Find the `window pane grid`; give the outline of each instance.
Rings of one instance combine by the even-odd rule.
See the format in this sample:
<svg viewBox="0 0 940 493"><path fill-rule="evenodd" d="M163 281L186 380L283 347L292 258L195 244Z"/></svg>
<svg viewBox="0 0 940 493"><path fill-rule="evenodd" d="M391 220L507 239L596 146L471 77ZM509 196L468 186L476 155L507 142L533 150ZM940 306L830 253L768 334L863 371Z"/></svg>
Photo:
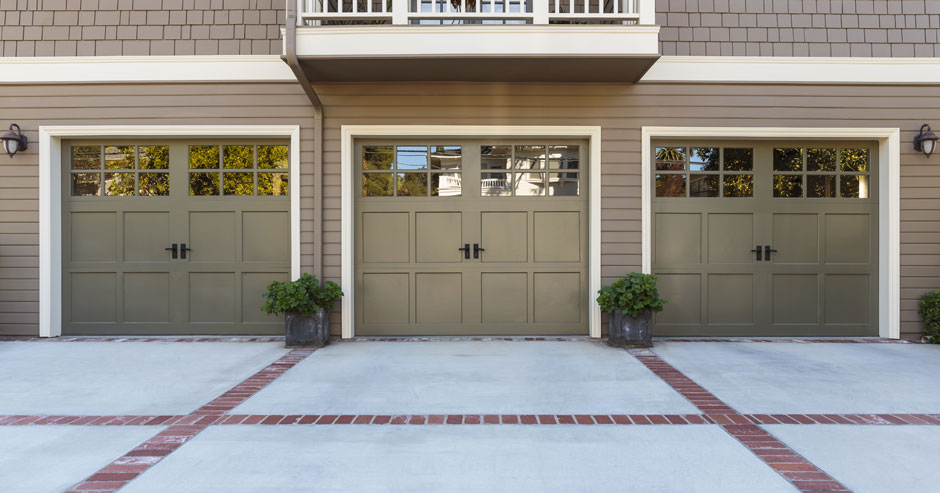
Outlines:
<svg viewBox="0 0 940 493"><path fill-rule="evenodd" d="M774 148L773 197L778 198L830 198L868 198L869 193L870 150L865 148L808 147L806 148ZM778 170L784 167L787 171ZM784 161L789 164L781 165ZM798 162L796 156L801 158Z"/></svg>
<svg viewBox="0 0 940 493"><path fill-rule="evenodd" d="M284 196L289 195L288 147L281 145L190 145L189 150L189 195L196 196Z"/></svg>
<svg viewBox="0 0 940 493"><path fill-rule="evenodd" d="M753 197L753 148L744 148L705 146L672 146L670 147L656 147L654 153L655 165L655 197L697 198L702 197Z"/></svg>
<svg viewBox="0 0 940 493"><path fill-rule="evenodd" d="M71 147L71 196L169 196L168 161L168 146L152 145L143 146L131 145L81 145Z"/></svg>
<svg viewBox="0 0 940 493"><path fill-rule="evenodd" d="M456 145L424 144L396 145L385 144L381 145L367 145L362 147L362 196L367 197L429 197L460 196L462 192L462 146Z"/></svg>
<svg viewBox="0 0 940 493"><path fill-rule="evenodd" d="M485 145L481 147L481 196L578 196L580 192L580 145L530 144L504 145Z"/></svg>

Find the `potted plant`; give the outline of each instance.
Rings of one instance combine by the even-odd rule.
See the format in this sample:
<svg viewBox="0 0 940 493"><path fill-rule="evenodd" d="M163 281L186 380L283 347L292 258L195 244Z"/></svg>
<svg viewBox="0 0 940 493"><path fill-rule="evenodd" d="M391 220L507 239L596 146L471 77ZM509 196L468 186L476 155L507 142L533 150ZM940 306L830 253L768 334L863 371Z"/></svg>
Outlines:
<svg viewBox="0 0 940 493"><path fill-rule="evenodd" d="M329 312L343 294L339 286L330 280L321 286L316 276L304 273L298 280L287 282L272 282L264 294L265 301L262 310L268 314L285 314L285 342L287 346L310 346L319 347L327 344L329 336Z"/></svg>
<svg viewBox="0 0 940 493"><path fill-rule="evenodd" d="M925 293L921 298L920 307L920 312L925 324L925 333L921 341L928 343L940 344L940 291Z"/></svg>
<svg viewBox="0 0 940 493"><path fill-rule="evenodd" d="M657 276L635 272L600 289L597 299L600 308L609 313L609 329L608 344L620 347L652 347L651 321L653 312L661 312L667 301L660 299L656 286Z"/></svg>

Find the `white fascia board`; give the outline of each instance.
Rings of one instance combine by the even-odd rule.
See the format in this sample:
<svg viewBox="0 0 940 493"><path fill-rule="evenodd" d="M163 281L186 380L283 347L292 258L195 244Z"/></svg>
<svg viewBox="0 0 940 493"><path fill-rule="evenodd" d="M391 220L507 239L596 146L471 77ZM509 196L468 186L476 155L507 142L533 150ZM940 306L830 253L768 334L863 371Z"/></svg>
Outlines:
<svg viewBox="0 0 940 493"><path fill-rule="evenodd" d="M442 57L540 57L585 56L603 57L616 56L658 56L658 26L644 26L522 25L400 26L344 26L299 28L297 32L297 55L301 58Z"/></svg>
<svg viewBox="0 0 940 493"><path fill-rule="evenodd" d="M235 56L118 56L108 57L100 56L78 57L0 57L0 83L61 83L68 82L91 83L140 82L191 82L237 81L288 82L297 80L287 64L276 55L239 55Z"/></svg>
<svg viewBox="0 0 940 493"><path fill-rule="evenodd" d="M940 84L940 58L858 58L836 57L773 57L717 56L662 56L642 77L641 82L683 82L778 83L898 84Z"/></svg>

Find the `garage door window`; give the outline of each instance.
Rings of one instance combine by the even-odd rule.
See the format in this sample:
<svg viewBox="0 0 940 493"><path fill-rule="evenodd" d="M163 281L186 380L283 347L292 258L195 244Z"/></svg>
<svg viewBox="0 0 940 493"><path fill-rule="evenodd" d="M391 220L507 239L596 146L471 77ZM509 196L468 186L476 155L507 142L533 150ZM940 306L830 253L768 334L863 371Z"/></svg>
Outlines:
<svg viewBox="0 0 940 493"><path fill-rule="evenodd" d="M580 192L579 185L579 145L553 145L534 144L530 145L481 145L481 196L503 196L578 196Z"/></svg>
<svg viewBox="0 0 940 493"><path fill-rule="evenodd" d="M390 145L370 145L362 147L362 196L367 197L447 197L462 196L462 147L457 145Z"/></svg>
<svg viewBox="0 0 940 493"><path fill-rule="evenodd" d="M655 151L656 197L753 197L753 149L749 148L701 146L703 147L657 147Z"/></svg>
<svg viewBox="0 0 940 493"><path fill-rule="evenodd" d="M71 196L169 196L169 146L156 145L138 146L134 145L90 146L71 147Z"/></svg>
<svg viewBox="0 0 940 493"><path fill-rule="evenodd" d="M833 147L803 148L775 147L773 151L773 197L778 198L869 198L870 151L866 148L839 148Z"/></svg>
<svg viewBox="0 0 940 493"><path fill-rule="evenodd" d="M205 145L189 145L189 180L190 196L217 196L221 194L228 196L279 196L288 195L288 147L273 145L235 145L231 146Z"/></svg>

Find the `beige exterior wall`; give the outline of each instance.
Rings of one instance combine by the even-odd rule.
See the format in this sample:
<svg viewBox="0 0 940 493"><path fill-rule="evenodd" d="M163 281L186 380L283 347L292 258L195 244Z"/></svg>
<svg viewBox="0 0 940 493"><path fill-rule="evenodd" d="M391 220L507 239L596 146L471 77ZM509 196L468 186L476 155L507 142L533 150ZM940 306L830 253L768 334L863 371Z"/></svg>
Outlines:
<svg viewBox="0 0 940 493"><path fill-rule="evenodd" d="M0 56L112 56L183 55L261 55L281 53L280 30L285 20L285 5L283 0L0 0Z"/></svg>
<svg viewBox="0 0 940 493"><path fill-rule="evenodd" d="M340 253L340 126L349 124L602 125L602 276L606 282L641 267L640 185L641 159L640 128L649 125L708 126L892 127L901 128L901 332L910 338L921 331L916 301L923 292L940 287L940 157L927 158L912 149L911 142L921 123L940 121L940 107L922 87L899 86L641 84L637 85L497 84L340 84L316 86L325 105L324 180L324 278L341 279ZM38 129L39 125L152 124L288 124L301 126L302 268L311 272L314 263L313 198L313 110L296 83L188 84L4 85L0 103L5 121L20 123L31 142L29 150L11 159L0 156L0 334L38 334ZM339 318L334 316L334 332L339 332Z"/></svg>

